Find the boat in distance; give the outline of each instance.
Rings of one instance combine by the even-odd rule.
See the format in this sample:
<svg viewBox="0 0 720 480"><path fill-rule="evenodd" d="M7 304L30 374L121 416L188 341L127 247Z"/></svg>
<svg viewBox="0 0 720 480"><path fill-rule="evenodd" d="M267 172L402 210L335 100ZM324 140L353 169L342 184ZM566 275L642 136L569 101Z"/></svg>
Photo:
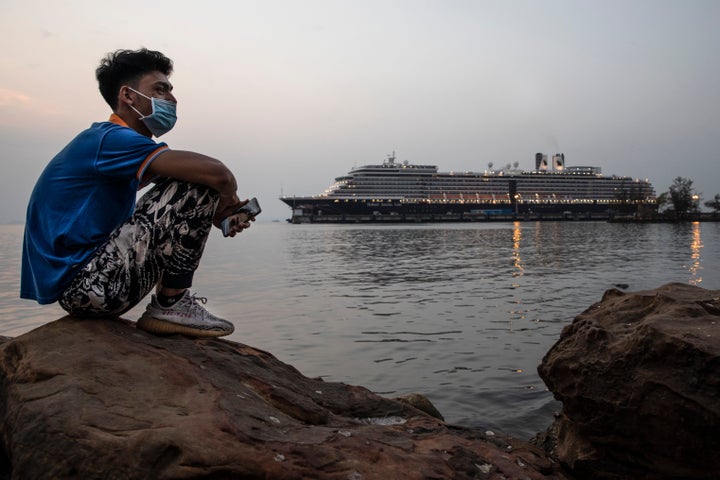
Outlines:
<svg viewBox="0 0 720 480"><path fill-rule="evenodd" d="M492 162L484 172L439 172L437 166L412 164L407 161L397 162L393 152L380 164L360 166L341 176L321 194L314 196L281 196L280 200L289 206L292 212L290 223L447 222L493 220L538 220L575 219L606 220L618 216L632 216L645 215L657 211L656 195L652 184L647 180L633 179L629 177L603 174L600 167L588 166L566 166L564 154L553 155L551 163L542 152L535 155L535 170L520 170L517 163L494 169Z"/></svg>

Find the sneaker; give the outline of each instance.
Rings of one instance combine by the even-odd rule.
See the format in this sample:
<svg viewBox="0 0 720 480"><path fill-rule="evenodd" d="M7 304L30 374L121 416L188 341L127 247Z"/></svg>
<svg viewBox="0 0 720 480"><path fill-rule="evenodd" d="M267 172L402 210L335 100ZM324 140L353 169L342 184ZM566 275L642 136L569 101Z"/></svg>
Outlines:
<svg viewBox="0 0 720 480"><path fill-rule="evenodd" d="M206 303L207 298L191 295L187 289L182 298L170 307L164 307L159 304L155 295L153 294L145 312L137 322L137 328L153 333L162 334L180 334L199 337L217 337L231 334L234 330L234 324L213 315L204 308L199 302Z"/></svg>

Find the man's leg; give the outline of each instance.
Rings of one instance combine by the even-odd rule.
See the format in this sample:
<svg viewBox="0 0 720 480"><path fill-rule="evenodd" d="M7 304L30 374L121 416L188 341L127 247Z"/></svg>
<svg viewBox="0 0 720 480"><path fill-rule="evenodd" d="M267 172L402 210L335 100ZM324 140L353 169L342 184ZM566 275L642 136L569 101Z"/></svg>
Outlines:
<svg viewBox="0 0 720 480"><path fill-rule="evenodd" d="M136 305L159 283L171 292L180 292L191 286L193 275L199 264L212 224L212 220L218 200L217 194L207 187L170 180L166 180L150 189L138 202L135 212L129 220L112 233L107 243L99 249L94 258L78 274L60 299L60 305L73 316L97 316L120 315Z"/></svg>

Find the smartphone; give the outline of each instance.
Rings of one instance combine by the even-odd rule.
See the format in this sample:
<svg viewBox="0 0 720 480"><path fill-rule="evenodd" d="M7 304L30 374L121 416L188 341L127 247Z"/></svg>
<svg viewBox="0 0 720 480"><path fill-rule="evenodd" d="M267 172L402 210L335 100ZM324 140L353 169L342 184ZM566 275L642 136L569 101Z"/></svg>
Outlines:
<svg viewBox="0 0 720 480"><path fill-rule="evenodd" d="M227 237L230 233L232 226L236 225L237 223L249 221L258 215L262 211L257 200L254 196L249 202L236 210L221 222L221 228L224 236Z"/></svg>

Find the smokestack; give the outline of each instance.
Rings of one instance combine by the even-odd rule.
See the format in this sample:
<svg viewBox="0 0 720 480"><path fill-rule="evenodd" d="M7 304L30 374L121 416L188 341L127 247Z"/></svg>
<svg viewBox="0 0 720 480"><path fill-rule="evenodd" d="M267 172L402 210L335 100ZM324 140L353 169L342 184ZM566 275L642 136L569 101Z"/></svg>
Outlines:
<svg viewBox="0 0 720 480"><path fill-rule="evenodd" d="M555 154L553 157L553 169L556 171L563 171L565 166L565 163L564 154L560 153L559 154Z"/></svg>
<svg viewBox="0 0 720 480"><path fill-rule="evenodd" d="M545 171L548 168L547 155L540 153L536 153L535 158L535 170Z"/></svg>

